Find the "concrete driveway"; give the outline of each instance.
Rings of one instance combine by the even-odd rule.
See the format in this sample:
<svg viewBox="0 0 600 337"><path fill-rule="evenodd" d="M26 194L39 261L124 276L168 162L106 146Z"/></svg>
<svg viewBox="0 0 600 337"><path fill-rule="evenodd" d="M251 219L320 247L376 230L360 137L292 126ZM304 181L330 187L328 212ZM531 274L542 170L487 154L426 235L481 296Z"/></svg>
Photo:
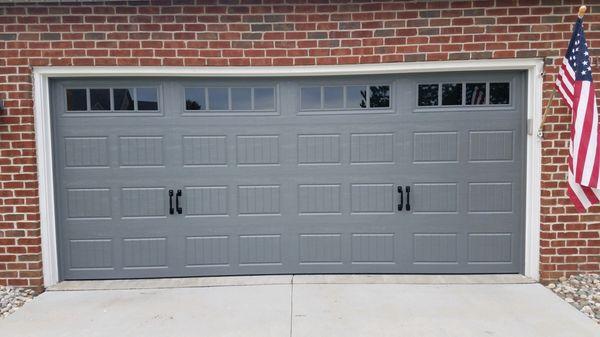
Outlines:
<svg viewBox="0 0 600 337"><path fill-rule="evenodd" d="M542 286L511 276L474 277L378 276L274 276L266 277L87 282L64 283L39 296L12 315L0 321L0 336L66 337L127 336L144 337L165 336L182 337L193 336L294 337L413 336L417 337L440 336L507 336L511 337L600 336L599 326Z"/></svg>

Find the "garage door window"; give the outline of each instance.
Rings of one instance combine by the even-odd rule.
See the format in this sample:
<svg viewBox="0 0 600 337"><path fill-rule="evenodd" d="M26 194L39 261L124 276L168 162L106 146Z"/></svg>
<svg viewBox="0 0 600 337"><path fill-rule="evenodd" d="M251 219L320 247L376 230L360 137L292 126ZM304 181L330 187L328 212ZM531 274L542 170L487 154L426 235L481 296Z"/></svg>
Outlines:
<svg viewBox="0 0 600 337"><path fill-rule="evenodd" d="M109 112L114 111L118 112L129 111L158 111L158 88L152 87L146 88L80 88L66 89L67 112L82 112L86 111L99 112Z"/></svg>
<svg viewBox="0 0 600 337"><path fill-rule="evenodd" d="M418 106L438 106L438 92L439 88L438 84L420 84L418 87Z"/></svg>
<svg viewBox="0 0 600 337"><path fill-rule="evenodd" d="M114 97L114 110L121 111L130 111L134 110L134 106L133 91L132 89L119 89L113 89Z"/></svg>
<svg viewBox="0 0 600 337"><path fill-rule="evenodd" d="M69 111L87 111L87 89L66 89L67 109Z"/></svg>
<svg viewBox="0 0 600 337"><path fill-rule="evenodd" d="M466 99L465 103L468 105L482 105L486 104L486 83L466 83Z"/></svg>
<svg viewBox="0 0 600 337"><path fill-rule="evenodd" d="M143 111L158 111L158 94L156 88L136 88L138 110Z"/></svg>
<svg viewBox="0 0 600 337"><path fill-rule="evenodd" d="M99 110L104 111L110 110L110 102L111 100L110 89L90 89L90 102L91 110L95 110L95 111Z"/></svg>
<svg viewBox="0 0 600 337"><path fill-rule="evenodd" d="M199 111L203 110L212 111L275 111L275 88L269 87L265 88L261 87L253 88L242 87L238 88L217 87L207 88L195 87L197 88L185 88L185 111Z"/></svg>
<svg viewBox="0 0 600 337"><path fill-rule="evenodd" d="M185 98L186 110L206 110L205 95L205 88L185 88Z"/></svg>
<svg viewBox="0 0 600 337"><path fill-rule="evenodd" d="M418 85L418 91L417 103L419 107L454 106L487 105L506 105L510 104L510 82L467 82L465 83L426 83Z"/></svg>
<svg viewBox="0 0 600 337"><path fill-rule="evenodd" d="M304 87L300 89L301 99L301 110L340 110L344 109L348 110L371 109L390 108L390 85L351 85L349 86L318 86Z"/></svg>
<svg viewBox="0 0 600 337"><path fill-rule="evenodd" d="M510 87L509 83L490 83L490 104L509 104L510 99Z"/></svg>
<svg viewBox="0 0 600 337"><path fill-rule="evenodd" d="M462 83L453 83L451 84L442 84L442 105L462 105Z"/></svg>

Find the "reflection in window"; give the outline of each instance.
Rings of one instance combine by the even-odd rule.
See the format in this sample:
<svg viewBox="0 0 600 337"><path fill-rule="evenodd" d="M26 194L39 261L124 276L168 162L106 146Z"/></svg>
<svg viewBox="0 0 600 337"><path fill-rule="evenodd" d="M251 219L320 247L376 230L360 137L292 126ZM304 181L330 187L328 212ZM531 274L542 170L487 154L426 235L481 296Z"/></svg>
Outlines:
<svg viewBox="0 0 600 337"><path fill-rule="evenodd" d="M370 86L370 108L382 108L390 106L389 93L389 86L385 85L381 86Z"/></svg>
<svg viewBox="0 0 600 337"><path fill-rule="evenodd" d="M346 107L350 109L363 108L367 108L367 99L368 101L366 86L346 86Z"/></svg>
<svg viewBox="0 0 600 337"><path fill-rule="evenodd" d="M486 83L466 83L466 105L482 105L486 104Z"/></svg>
<svg viewBox="0 0 600 337"><path fill-rule="evenodd" d="M134 110L133 93L131 89L113 89L114 101L114 110L118 110L122 111L127 110Z"/></svg>
<svg viewBox="0 0 600 337"><path fill-rule="evenodd" d="M229 97L228 88L208 88L208 102L210 110L229 110Z"/></svg>
<svg viewBox="0 0 600 337"><path fill-rule="evenodd" d="M274 88L254 88L254 110L274 110L275 107Z"/></svg>
<svg viewBox="0 0 600 337"><path fill-rule="evenodd" d="M205 88L186 88L185 91L186 110L206 110L205 97Z"/></svg>
<svg viewBox="0 0 600 337"><path fill-rule="evenodd" d="M158 110L158 94L156 88L137 88L136 96L137 100L138 110L151 110L153 111Z"/></svg>
<svg viewBox="0 0 600 337"><path fill-rule="evenodd" d="M306 87L301 89L301 109L321 109L321 87Z"/></svg>
<svg viewBox="0 0 600 337"><path fill-rule="evenodd" d="M418 86L418 106L438 106L438 92L439 88L438 84L422 84Z"/></svg>
<svg viewBox="0 0 600 337"><path fill-rule="evenodd" d="M462 83L454 83L452 84L442 84L442 105L462 105Z"/></svg>
<svg viewBox="0 0 600 337"><path fill-rule="evenodd" d="M90 89L90 110L111 110L110 103L110 89Z"/></svg>
<svg viewBox="0 0 600 337"><path fill-rule="evenodd" d="M324 108L328 109L343 108L344 104L344 87L324 87Z"/></svg>
<svg viewBox="0 0 600 337"><path fill-rule="evenodd" d="M67 111L83 111L87 110L87 93L86 89L66 89L67 107Z"/></svg>
<svg viewBox="0 0 600 337"><path fill-rule="evenodd" d="M490 83L490 104L509 104L510 88L510 83Z"/></svg>
<svg viewBox="0 0 600 337"><path fill-rule="evenodd" d="M232 110L252 110L252 92L251 88L231 88L232 102Z"/></svg>

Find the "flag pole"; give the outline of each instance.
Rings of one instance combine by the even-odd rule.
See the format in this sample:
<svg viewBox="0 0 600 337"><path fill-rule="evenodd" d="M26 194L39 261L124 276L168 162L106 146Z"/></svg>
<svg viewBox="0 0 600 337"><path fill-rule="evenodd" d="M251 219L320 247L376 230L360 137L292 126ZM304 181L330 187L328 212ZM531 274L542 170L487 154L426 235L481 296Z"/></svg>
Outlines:
<svg viewBox="0 0 600 337"><path fill-rule="evenodd" d="M541 139L543 139L544 131L544 127L549 111L551 105L554 100L556 93L556 88L554 88L552 92L552 94L545 108L537 135ZM578 14L578 18L583 18L588 8L584 5L579 7Z"/></svg>

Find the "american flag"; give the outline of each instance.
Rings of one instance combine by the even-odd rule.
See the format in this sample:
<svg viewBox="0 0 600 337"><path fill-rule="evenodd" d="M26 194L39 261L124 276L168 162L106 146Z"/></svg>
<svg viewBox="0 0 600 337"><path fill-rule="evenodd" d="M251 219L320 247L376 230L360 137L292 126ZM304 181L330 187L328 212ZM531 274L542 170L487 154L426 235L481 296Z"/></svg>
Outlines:
<svg viewBox="0 0 600 337"><path fill-rule="evenodd" d="M485 84L483 91L479 86L475 86L473 90L471 102L471 105L478 105L485 104Z"/></svg>
<svg viewBox="0 0 600 337"><path fill-rule="evenodd" d="M596 204L600 201L600 154L597 106L587 43L584 34L582 17L579 17L575 24L571 39L556 80L556 86L564 101L572 111L572 118L568 165L568 195L579 212L587 210L591 205Z"/></svg>

